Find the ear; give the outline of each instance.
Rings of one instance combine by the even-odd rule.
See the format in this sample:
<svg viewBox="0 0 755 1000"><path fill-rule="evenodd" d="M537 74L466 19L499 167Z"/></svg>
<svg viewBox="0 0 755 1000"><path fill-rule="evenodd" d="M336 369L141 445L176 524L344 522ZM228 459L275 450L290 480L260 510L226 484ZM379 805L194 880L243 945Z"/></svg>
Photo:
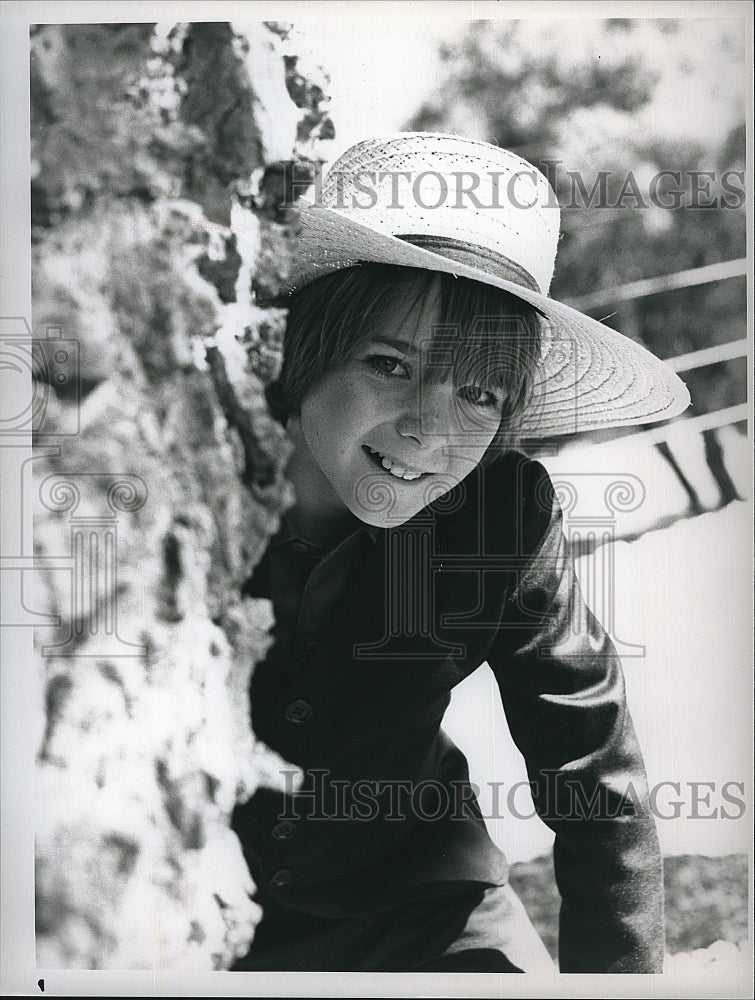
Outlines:
<svg viewBox="0 0 755 1000"><path fill-rule="evenodd" d="M298 414L292 414L286 419L285 426L286 431L289 438L295 446L305 443L301 422L301 416Z"/></svg>

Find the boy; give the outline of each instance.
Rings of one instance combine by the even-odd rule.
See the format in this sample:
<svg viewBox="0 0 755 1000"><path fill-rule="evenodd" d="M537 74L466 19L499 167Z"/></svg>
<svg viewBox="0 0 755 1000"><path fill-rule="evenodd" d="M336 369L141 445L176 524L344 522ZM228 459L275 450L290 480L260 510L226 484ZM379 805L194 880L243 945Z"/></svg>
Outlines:
<svg viewBox="0 0 755 1000"><path fill-rule="evenodd" d="M518 436L542 436L674 416L688 403L683 385L661 363L624 338L546 297L559 227L548 182L512 153L457 137L409 134L364 142L345 154L326 179L322 204L304 209L280 381L269 392L274 413L285 423L294 448L287 471L297 499L246 590L272 599L276 616L275 643L251 681L252 720L256 735L304 773L301 789L286 796L263 788L233 817L264 911L252 947L235 968L325 971L527 971L547 968L548 956L506 881L506 862L486 832L463 755L439 729L453 686L486 661L496 677L513 738L524 755L538 813L555 832L554 859L562 903L559 947L561 972L658 972L663 958L661 863L656 833L647 805L644 766L625 701L621 667L608 637L583 604L561 531L561 516L544 468L512 448ZM400 204L398 178L432 177L440 194L472 163L479 181L474 203L413 197Z"/></svg>

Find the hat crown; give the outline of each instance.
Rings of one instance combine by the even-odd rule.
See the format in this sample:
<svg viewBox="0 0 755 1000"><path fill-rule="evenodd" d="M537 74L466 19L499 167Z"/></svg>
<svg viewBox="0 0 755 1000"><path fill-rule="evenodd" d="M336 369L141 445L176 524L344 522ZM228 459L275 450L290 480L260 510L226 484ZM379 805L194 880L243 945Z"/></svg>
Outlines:
<svg viewBox="0 0 755 1000"><path fill-rule="evenodd" d="M484 254L492 273L500 273L547 295L554 269L559 232L560 214L556 196L544 175L526 160L511 152L483 142L441 133L399 133L389 136L367 139L352 146L333 163L325 176L318 197L320 204L386 235L398 237L448 256L470 253Z"/></svg>

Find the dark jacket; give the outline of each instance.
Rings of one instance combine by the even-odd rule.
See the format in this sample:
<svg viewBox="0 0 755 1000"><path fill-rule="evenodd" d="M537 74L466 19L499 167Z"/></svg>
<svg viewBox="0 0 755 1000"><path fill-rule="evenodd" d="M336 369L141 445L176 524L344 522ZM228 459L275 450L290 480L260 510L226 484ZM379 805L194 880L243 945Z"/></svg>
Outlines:
<svg viewBox="0 0 755 1000"><path fill-rule="evenodd" d="M567 972L661 972L663 946L661 861L654 821L649 811L644 766L627 707L621 665L608 637L583 603L562 533L561 516L543 466L514 452L478 470L403 526L381 532L316 649L292 672L280 669L275 650L255 670L251 690L253 726L258 737L305 773L301 792L292 797L261 788L233 819L254 877L265 881L283 904L325 916L354 916L409 899L447 892L457 886L502 884L507 878L506 860L489 837L470 786L466 759L439 728L453 687L486 660L496 676L511 733L525 759L537 810L556 835L553 858L561 897L560 969Z"/></svg>

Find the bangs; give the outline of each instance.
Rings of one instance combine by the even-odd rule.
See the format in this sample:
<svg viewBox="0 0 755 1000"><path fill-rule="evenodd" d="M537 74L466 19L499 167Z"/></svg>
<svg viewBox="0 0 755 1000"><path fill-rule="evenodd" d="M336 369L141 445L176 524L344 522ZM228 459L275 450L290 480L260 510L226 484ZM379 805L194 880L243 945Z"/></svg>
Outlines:
<svg viewBox="0 0 755 1000"><path fill-rule="evenodd" d="M532 381L540 352L540 327L537 313L533 307L502 290L465 279L458 279L442 274L440 290L440 324L433 336L432 351L439 347L453 363L451 372L442 372L442 366L429 365L428 376L431 380L451 376L456 385L474 385L505 390L507 396L518 395L522 382Z"/></svg>

